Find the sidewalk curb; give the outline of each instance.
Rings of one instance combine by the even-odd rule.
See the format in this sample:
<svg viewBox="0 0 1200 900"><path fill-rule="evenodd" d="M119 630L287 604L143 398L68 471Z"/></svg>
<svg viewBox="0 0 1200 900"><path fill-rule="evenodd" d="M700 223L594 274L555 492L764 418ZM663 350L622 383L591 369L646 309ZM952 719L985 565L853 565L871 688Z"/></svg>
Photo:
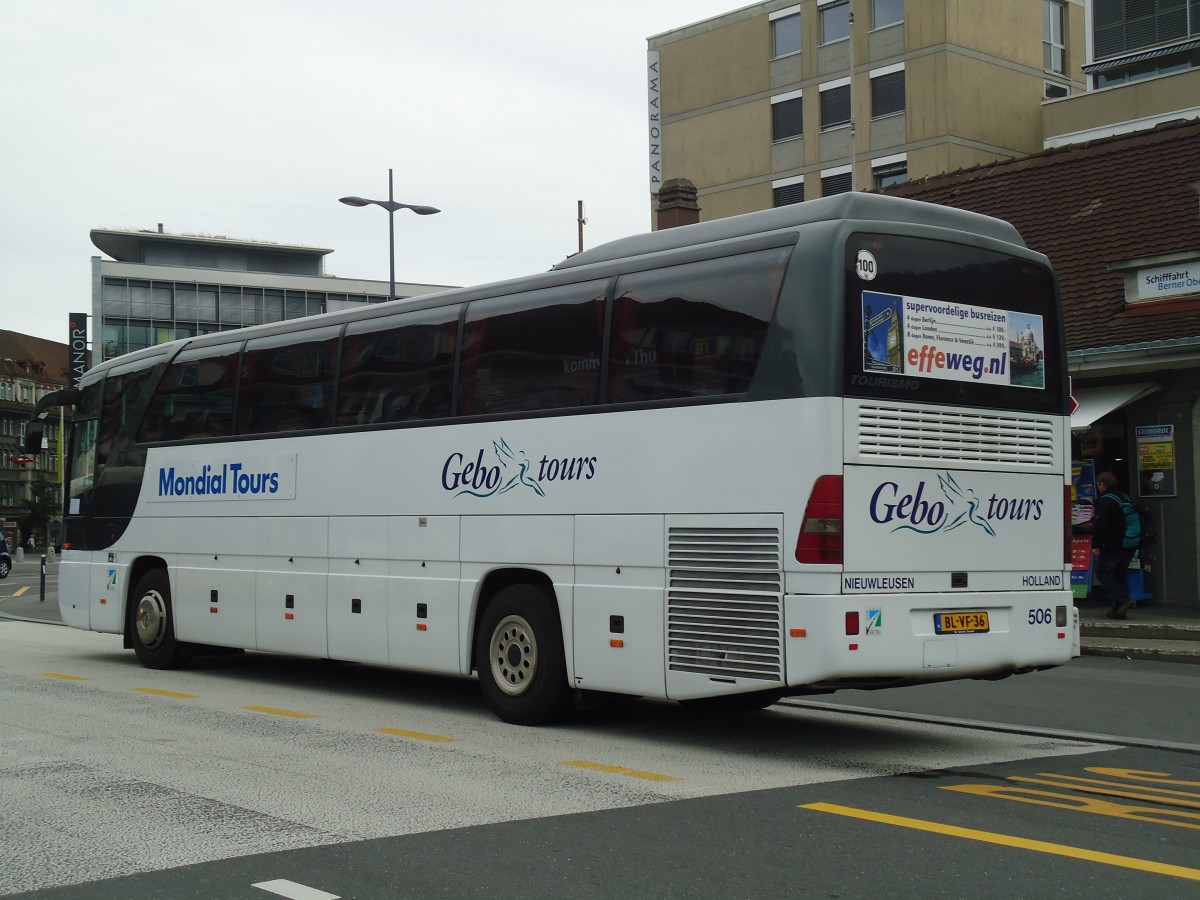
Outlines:
<svg viewBox="0 0 1200 900"><path fill-rule="evenodd" d="M64 623L56 619L30 617L6 612L0 606L0 619L58 626L65 627Z"/></svg>
<svg viewBox="0 0 1200 900"><path fill-rule="evenodd" d="M1184 647L1176 648L1150 648L1128 644L1098 645L1090 643L1085 638L1081 643L1081 653L1085 656L1090 656L1184 663L1200 664L1200 647L1193 649ZM1191 641L1178 643L1196 643Z"/></svg>

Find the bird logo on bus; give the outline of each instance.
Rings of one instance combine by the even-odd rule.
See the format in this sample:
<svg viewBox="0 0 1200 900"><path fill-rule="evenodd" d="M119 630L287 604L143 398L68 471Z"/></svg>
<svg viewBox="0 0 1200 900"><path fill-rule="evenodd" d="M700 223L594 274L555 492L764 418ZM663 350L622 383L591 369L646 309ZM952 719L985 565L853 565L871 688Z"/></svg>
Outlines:
<svg viewBox="0 0 1200 900"><path fill-rule="evenodd" d="M873 521L879 524L895 523L892 532L909 531L924 535L950 532L967 525L975 525L991 537L997 536L993 521L1035 521L1041 518L1044 500L1033 498L1008 498L993 494L985 500L979 497L974 489L960 485L950 472L937 474L937 482L943 499L932 499L926 494L927 484L923 479L912 493L904 493L896 482L887 481L880 484L872 494L869 513Z"/></svg>
<svg viewBox="0 0 1200 900"><path fill-rule="evenodd" d="M490 458L482 447L476 452L473 460L467 461L467 455L456 452L450 454L443 465L442 487L456 496L466 495L483 498L504 494L522 487L530 489L539 497L546 497L545 482L589 480L595 477L597 460L596 456L557 458L545 454L533 461L524 450L514 450L503 437L493 441Z"/></svg>

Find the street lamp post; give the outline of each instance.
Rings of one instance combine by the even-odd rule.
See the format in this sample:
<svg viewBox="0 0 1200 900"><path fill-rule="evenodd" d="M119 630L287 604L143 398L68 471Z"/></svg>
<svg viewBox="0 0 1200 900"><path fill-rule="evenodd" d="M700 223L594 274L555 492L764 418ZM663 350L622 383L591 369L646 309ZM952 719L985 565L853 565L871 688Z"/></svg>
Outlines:
<svg viewBox="0 0 1200 900"><path fill-rule="evenodd" d="M388 197L387 201L368 199L356 196L350 196L339 198L339 202L354 207L364 207L370 205L377 205L387 210L389 215L389 300L395 300L395 262L394 239L394 214L397 210L408 209L419 215L439 214L440 210L431 206L415 205L395 202L393 198L393 169L388 169Z"/></svg>

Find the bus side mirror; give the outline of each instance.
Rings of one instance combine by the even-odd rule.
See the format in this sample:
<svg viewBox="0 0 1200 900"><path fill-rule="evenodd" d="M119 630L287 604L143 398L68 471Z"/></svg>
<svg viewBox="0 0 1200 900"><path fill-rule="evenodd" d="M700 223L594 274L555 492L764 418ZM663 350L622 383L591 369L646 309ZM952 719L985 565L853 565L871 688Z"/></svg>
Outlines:
<svg viewBox="0 0 1200 900"><path fill-rule="evenodd" d="M45 424L43 420L39 420L35 419L28 422L25 427L24 444L24 449L26 453L33 454L40 453L43 449Z"/></svg>

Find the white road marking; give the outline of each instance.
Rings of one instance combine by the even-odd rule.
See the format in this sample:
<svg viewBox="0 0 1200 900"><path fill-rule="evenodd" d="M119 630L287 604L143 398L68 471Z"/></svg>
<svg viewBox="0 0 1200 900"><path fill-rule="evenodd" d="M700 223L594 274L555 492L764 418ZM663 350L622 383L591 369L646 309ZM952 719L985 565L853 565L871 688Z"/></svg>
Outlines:
<svg viewBox="0 0 1200 900"><path fill-rule="evenodd" d="M252 886L292 900L338 900L340 896L284 879L277 879L269 881L252 884Z"/></svg>

